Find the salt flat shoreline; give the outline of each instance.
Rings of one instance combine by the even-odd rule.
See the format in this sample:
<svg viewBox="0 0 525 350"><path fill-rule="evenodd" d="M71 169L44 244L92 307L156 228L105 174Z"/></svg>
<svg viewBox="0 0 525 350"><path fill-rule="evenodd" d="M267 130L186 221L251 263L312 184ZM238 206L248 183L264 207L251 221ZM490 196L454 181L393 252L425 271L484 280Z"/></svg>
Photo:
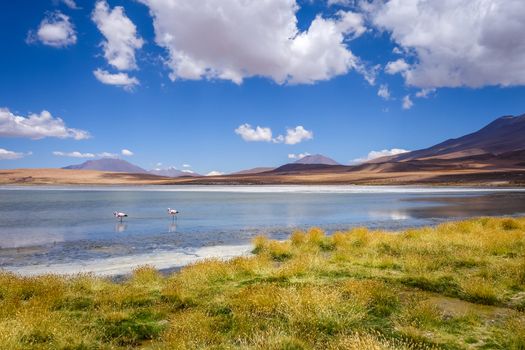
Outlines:
<svg viewBox="0 0 525 350"><path fill-rule="evenodd" d="M33 185L16 185L0 185L0 190L33 190L82 191L135 191L168 192L211 192L246 193L284 193L288 192L293 193L445 193L468 192L478 193L481 192L525 192L525 187L516 186L512 187L498 186L461 186L457 185L453 186L407 185L355 185L351 184L347 185L335 184L284 184L244 185L240 184L234 185L201 185L193 184L189 185L183 184L161 185L131 185L127 184L117 185L93 185L71 184L43 185L45 184Z"/></svg>
<svg viewBox="0 0 525 350"><path fill-rule="evenodd" d="M4 268L4 271L12 272L21 276L33 276L49 274L65 275L92 274L98 276L105 276L109 277L129 274L135 269L141 266L150 266L158 270L170 270L178 268L207 259L214 259L227 260L235 257L244 256L249 256L253 247L250 243L243 245L228 245L192 248L184 248L171 251L155 251L148 253L100 259L80 260L76 262L66 263L58 263L42 265L29 265L17 267L10 267Z"/></svg>

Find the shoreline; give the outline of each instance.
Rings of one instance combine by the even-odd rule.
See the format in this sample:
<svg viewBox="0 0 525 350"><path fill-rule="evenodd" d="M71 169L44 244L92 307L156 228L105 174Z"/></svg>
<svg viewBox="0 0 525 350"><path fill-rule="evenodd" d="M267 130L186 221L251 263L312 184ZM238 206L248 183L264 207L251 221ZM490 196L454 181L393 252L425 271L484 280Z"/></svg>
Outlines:
<svg viewBox="0 0 525 350"><path fill-rule="evenodd" d="M41 190L110 190L125 191L129 190L189 192L245 192L249 193L258 192L266 193L291 192L297 193L304 192L322 192L323 188L329 193L350 193L354 192L361 193L361 189L368 193L379 192L377 193L396 192L404 193L419 192L481 192L485 191L492 192L506 192L510 191L525 192L525 186L507 185L494 185L480 184L476 185L464 184L353 184L320 184L316 183L296 184L215 184L177 183L158 185L160 184L80 184L76 183L72 184L0 184L0 190L24 190L28 189ZM253 189L263 189L261 192ZM314 191L316 189L322 191Z"/></svg>
<svg viewBox="0 0 525 350"><path fill-rule="evenodd" d="M459 186L480 187L525 187L525 168L504 168L499 170L481 169L468 169L460 170L454 169L395 172L362 171L330 172L290 172L271 174L266 173L239 175L232 174L228 175L205 177L187 177L171 178L153 175L110 172L91 170L39 169L22 169L0 170L0 185L33 186L37 185L102 186L139 186L148 185L161 186L166 185L235 186L303 185L326 185L395 186L418 186L441 187Z"/></svg>
<svg viewBox="0 0 525 350"><path fill-rule="evenodd" d="M209 259L215 259L226 260L237 257L250 256L253 245L228 245L193 248L186 248L170 251L162 251L108 258L98 259L92 259L69 263L57 263L45 265L29 265L17 267L0 268L0 272L8 272L25 277L51 274L65 276L72 276L80 274L91 274L95 276L108 277L115 277L128 275L134 270L142 266L149 266L159 270L164 270L169 271L176 270L194 263Z"/></svg>

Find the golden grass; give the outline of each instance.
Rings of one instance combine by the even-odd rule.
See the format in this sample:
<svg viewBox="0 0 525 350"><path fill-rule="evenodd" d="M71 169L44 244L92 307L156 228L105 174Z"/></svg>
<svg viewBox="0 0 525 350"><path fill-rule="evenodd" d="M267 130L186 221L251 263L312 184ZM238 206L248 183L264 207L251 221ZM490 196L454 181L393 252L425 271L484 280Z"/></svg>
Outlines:
<svg viewBox="0 0 525 350"><path fill-rule="evenodd" d="M170 276L163 276L150 267L138 268L126 281L119 283L88 275L69 277L52 276L20 277L10 273L0 273L0 349L208 349L525 349L525 218L480 218L394 233L357 228L328 236L319 228L294 232L287 241L273 241L261 236L254 240L254 256L237 258L227 261L209 260L189 266Z"/></svg>

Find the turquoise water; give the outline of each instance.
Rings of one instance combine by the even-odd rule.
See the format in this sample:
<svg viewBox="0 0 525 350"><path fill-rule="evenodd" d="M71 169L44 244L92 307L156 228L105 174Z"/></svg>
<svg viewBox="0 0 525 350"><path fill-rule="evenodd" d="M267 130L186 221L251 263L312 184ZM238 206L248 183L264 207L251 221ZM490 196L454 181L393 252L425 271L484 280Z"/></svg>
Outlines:
<svg viewBox="0 0 525 350"><path fill-rule="evenodd" d="M171 253L199 256L200 249L206 247L207 256L231 256L233 247L246 247L255 235L263 234L282 240L294 229L320 226L330 232L357 226L392 229L432 224L451 219L482 215L512 215L525 214L525 193L521 190L491 190L460 188L441 189L410 187L317 186L216 186L167 186L163 187L52 187L21 188L11 187L0 188L0 268L25 273L32 267L46 266L52 272L54 266L68 266L67 271L75 271L74 267L96 261L102 265L105 259L127 258L137 256L137 261L145 263L153 256L166 256L163 267L171 266L168 260L173 259L173 266L181 265L179 254L169 258ZM130 216L119 224L112 214L115 210L125 212ZM168 207L180 210L179 218L174 221L167 214ZM239 252L246 253L246 248L239 248Z"/></svg>

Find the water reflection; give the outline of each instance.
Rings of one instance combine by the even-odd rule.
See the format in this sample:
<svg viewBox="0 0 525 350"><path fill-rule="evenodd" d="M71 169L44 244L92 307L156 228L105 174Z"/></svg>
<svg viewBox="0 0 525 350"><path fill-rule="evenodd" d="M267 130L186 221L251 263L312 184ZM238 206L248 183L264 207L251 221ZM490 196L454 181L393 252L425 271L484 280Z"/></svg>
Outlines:
<svg viewBox="0 0 525 350"><path fill-rule="evenodd" d="M128 225L125 223L120 223L120 222L115 224L115 232L120 233L125 232L127 229Z"/></svg>
<svg viewBox="0 0 525 350"><path fill-rule="evenodd" d="M418 219L426 219L430 217L441 218L461 218L477 216L512 215L525 213L525 196L521 193L497 193L477 196L453 196L447 197L443 196L435 197L423 197L407 199L403 199L403 201L415 203L420 205L409 207L405 209L407 213L411 218Z"/></svg>
<svg viewBox="0 0 525 350"><path fill-rule="evenodd" d="M174 222L173 222L169 224L168 228L168 232L171 233L175 233L177 228L177 224Z"/></svg>
<svg viewBox="0 0 525 350"><path fill-rule="evenodd" d="M375 210L368 213L370 217L375 219L382 220L391 220L395 221L408 220L412 217L410 215L407 211L403 210L391 210L377 211Z"/></svg>

